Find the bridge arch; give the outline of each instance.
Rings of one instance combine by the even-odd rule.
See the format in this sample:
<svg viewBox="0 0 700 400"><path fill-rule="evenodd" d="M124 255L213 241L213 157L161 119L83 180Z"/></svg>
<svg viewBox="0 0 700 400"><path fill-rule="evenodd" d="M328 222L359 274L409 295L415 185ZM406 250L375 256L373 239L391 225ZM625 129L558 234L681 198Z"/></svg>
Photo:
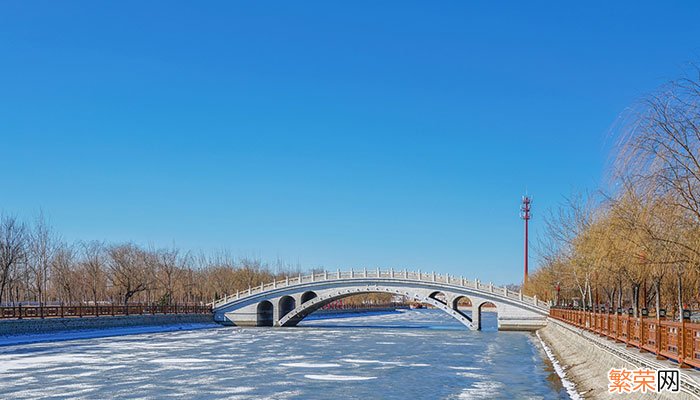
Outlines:
<svg viewBox="0 0 700 400"><path fill-rule="evenodd" d="M307 291L303 293L300 298L300 304L306 303L306 302L310 300L318 297L318 295L313 291Z"/></svg>
<svg viewBox="0 0 700 400"><path fill-rule="evenodd" d="M448 301L447 300L448 298L446 294L441 291L434 291L428 296L431 298L445 305L447 305Z"/></svg>
<svg viewBox="0 0 700 400"><path fill-rule="evenodd" d="M273 305L269 300L265 300L258 303L257 308L257 326L273 326L274 322L274 312Z"/></svg>
<svg viewBox="0 0 700 400"><path fill-rule="evenodd" d="M477 307L473 308L473 312L478 315L473 319L477 325L476 328L480 330L482 326L483 316L484 309L487 308L494 311L498 314L498 308L495 303L490 301L480 302Z"/></svg>
<svg viewBox="0 0 700 400"><path fill-rule="evenodd" d="M401 290L397 288L383 287L378 285L361 288L342 289L329 293L325 293L320 296L315 296L307 300L302 302L293 310L279 320L279 326L295 326L307 316L326 305L334 301L358 294L375 293L391 293L405 296L411 300L429 305L442 310L468 327L472 328L471 318L457 310L453 310L448 304L437 299L432 295L436 293L446 296L444 293L438 291L428 294L410 290Z"/></svg>
<svg viewBox="0 0 700 400"><path fill-rule="evenodd" d="M453 309L458 310L460 305L460 302L464 307L468 307L471 308L473 303L472 302L471 298L465 295L458 295L452 299L452 303L451 305Z"/></svg>
<svg viewBox="0 0 700 400"><path fill-rule="evenodd" d="M278 318L282 318L290 312L296 308L296 301L293 296L285 295L280 298L278 304Z"/></svg>

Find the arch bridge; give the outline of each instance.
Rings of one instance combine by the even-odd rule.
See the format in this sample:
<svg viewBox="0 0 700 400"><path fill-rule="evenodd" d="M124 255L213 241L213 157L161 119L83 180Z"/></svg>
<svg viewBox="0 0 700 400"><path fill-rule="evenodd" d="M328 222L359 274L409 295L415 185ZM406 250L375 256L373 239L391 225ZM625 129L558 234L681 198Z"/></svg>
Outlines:
<svg viewBox="0 0 700 400"><path fill-rule="evenodd" d="M444 311L470 329L481 330L481 314L484 304L492 303L498 311L498 330L533 330L545 326L550 305L536 299L508 289L460 277L430 273L388 270L365 270L328 272L290 277L233 294L211 303L215 321L226 325L247 326L294 326L311 313L336 300L357 294L372 293L385 293L404 296L410 301L424 303ZM471 316L461 311L457 305L464 297L471 301Z"/></svg>

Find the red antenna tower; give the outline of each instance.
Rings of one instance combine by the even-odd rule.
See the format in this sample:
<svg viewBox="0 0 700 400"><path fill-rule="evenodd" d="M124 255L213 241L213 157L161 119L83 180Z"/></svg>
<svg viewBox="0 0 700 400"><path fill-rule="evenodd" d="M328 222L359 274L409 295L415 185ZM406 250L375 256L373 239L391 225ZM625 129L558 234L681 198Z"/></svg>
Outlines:
<svg viewBox="0 0 700 400"><path fill-rule="evenodd" d="M526 195L522 197L522 201L520 217L524 220L525 224L524 257L524 278L523 283L527 282L528 276L528 222L531 217L530 212L532 199Z"/></svg>

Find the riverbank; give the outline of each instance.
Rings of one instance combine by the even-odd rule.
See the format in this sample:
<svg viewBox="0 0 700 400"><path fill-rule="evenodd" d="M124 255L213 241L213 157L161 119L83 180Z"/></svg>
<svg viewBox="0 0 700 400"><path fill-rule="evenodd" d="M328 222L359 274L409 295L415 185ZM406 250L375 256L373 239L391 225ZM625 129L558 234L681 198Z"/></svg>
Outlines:
<svg viewBox="0 0 700 400"><path fill-rule="evenodd" d="M647 362L635 362L628 358L624 358L595 344L592 340L596 339L567 328L556 321L550 320L548 325L536 332L559 364L564 375L561 379L573 382L576 391L582 397L588 399L656 399L695 399L699 398L687 393L650 393L642 394L638 392L622 395L608 393L608 373L611 368L634 370L642 367L646 368L650 366ZM669 362L665 362L664 367L669 368L676 368ZM630 351L630 356L635 355ZM597 338L603 341L607 339ZM618 351L627 351L623 349ZM682 378L682 382L686 379Z"/></svg>

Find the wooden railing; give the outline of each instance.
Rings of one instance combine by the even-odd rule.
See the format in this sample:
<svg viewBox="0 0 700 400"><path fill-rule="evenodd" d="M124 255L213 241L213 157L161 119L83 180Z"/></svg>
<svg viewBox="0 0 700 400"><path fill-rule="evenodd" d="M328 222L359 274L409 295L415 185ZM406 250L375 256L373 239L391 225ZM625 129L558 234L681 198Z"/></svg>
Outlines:
<svg viewBox="0 0 700 400"><path fill-rule="evenodd" d="M677 321L671 321L664 318L648 317L635 317L628 315L584 311L572 309L550 308L550 317L625 344L629 347L639 348L641 352L649 352L654 354L660 359L666 358L678 362L681 368L693 367L700 368L700 323L691 323L685 320Z"/></svg>
<svg viewBox="0 0 700 400"><path fill-rule="evenodd" d="M68 305L46 306L6 306L0 307L0 319L46 318L85 317L120 316L131 315L176 314L206 314L211 313L211 307L203 305L155 305L132 304L128 305Z"/></svg>

